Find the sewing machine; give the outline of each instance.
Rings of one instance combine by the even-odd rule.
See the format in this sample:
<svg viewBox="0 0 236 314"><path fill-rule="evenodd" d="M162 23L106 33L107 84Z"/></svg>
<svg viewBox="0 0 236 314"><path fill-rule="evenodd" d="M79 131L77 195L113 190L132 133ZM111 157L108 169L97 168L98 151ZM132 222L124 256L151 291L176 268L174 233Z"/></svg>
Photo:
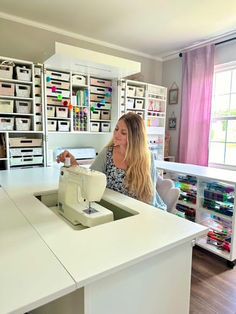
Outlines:
<svg viewBox="0 0 236 314"><path fill-rule="evenodd" d="M108 222L113 221L113 212L94 202L100 201L106 187L106 177L104 173L80 167L61 167L58 195L58 211L68 220L74 225L82 224L84 226L91 227Z"/></svg>

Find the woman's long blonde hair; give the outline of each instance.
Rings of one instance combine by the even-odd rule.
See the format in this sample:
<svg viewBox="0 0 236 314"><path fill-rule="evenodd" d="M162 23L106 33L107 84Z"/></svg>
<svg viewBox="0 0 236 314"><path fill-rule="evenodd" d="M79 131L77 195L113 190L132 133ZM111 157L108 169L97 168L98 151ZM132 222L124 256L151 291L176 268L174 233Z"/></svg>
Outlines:
<svg viewBox="0 0 236 314"><path fill-rule="evenodd" d="M147 143L147 139L145 127L143 119L137 114L133 113L127 113L120 117L119 121L122 120L124 121L126 125L128 130L127 141L127 146L125 158L125 161L127 165L126 175L124 184L130 193L135 192L137 199L144 202L150 203L153 195L153 186L150 172L151 162L150 158L150 154ZM112 139L107 146L114 146L113 139Z"/></svg>

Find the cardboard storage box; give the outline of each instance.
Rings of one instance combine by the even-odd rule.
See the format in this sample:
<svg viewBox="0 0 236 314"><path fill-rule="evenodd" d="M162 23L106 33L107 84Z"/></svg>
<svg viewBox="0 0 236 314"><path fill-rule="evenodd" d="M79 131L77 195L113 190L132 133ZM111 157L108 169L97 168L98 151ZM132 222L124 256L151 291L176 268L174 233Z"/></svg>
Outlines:
<svg viewBox="0 0 236 314"><path fill-rule="evenodd" d="M34 138L19 137L13 138L10 137L9 139L9 143L10 147L28 147L35 146L35 147L43 145L42 144L42 139Z"/></svg>
<svg viewBox="0 0 236 314"><path fill-rule="evenodd" d="M14 128L14 118L10 117L0 117L0 130L8 131L12 131Z"/></svg>
<svg viewBox="0 0 236 314"><path fill-rule="evenodd" d="M31 112L31 102L29 101L16 100L15 103L16 107L16 111L17 113L21 113L30 114Z"/></svg>
<svg viewBox="0 0 236 314"><path fill-rule="evenodd" d="M101 120L110 120L110 111L108 110L101 110Z"/></svg>
<svg viewBox="0 0 236 314"><path fill-rule="evenodd" d="M7 96L14 96L14 84L12 83L4 82L0 82L0 95Z"/></svg>
<svg viewBox="0 0 236 314"><path fill-rule="evenodd" d="M13 113L13 105L14 101L12 100L4 99L0 99L0 112L5 113Z"/></svg>

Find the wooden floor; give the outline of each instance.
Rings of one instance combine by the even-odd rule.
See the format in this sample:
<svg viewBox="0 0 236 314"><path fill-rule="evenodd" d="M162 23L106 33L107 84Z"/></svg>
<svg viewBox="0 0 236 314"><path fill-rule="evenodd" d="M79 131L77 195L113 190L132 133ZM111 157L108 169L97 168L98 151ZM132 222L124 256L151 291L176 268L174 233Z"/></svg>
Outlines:
<svg viewBox="0 0 236 314"><path fill-rule="evenodd" d="M228 268L225 260L218 257L198 247L195 247L193 253L192 275L191 288L190 311L191 314L195 314L199 313L206 314L236 314L236 266L232 269Z"/></svg>

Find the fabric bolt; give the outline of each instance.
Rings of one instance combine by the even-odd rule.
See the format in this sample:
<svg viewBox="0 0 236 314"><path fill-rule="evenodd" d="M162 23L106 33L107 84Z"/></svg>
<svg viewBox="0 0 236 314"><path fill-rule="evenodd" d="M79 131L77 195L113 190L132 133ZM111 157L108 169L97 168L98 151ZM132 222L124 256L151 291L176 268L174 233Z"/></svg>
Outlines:
<svg viewBox="0 0 236 314"><path fill-rule="evenodd" d="M178 158L179 162L207 166L208 164L208 147L210 123L212 91L214 68L214 44L189 51L183 53L183 65L182 88L182 102L181 115L180 132Z"/></svg>

